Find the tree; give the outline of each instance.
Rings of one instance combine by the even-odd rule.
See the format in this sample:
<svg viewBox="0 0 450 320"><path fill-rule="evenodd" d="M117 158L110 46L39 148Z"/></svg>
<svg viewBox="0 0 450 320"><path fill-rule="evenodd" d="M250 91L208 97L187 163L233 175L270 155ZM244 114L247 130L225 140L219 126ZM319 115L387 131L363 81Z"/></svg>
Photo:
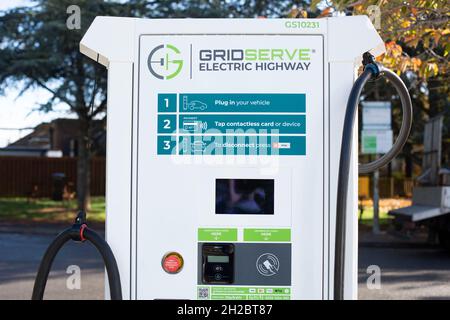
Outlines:
<svg viewBox="0 0 450 320"><path fill-rule="evenodd" d="M449 23L450 12L447 0L427 1L420 0L406 1L367 0L355 2L351 5L346 6L353 9L354 14L368 14L370 6L378 5L380 9L380 34L386 41L387 53L383 58L383 63L388 66L401 72L411 70L415 72L423 79L428 79L439 74L444 75L448 81L448 56L450 49L448 38L450 34ZM350 1L335 1L341 3Z"/></svg>
<svg viewBox="0 0 450 320"><path fill-rule="evenodd" d="M330 15L336 12L340 12L350 15L359 15L364 14L372 16L379 13L379 33L386 43L386 54L378 59L383 65L396 71L406 83L412 98L414 110L414 116L413 129L409 141L403 149L406 167L406 176L411 178L413 171L413 162L420 164L420 158L413 152L414 146L421 145L423 141L423 126L428 119L436 115L450 110L449 73L449 58L450 46L449 37L450 33L449 24L450 11L447 0L412 0L408 1L366 0L344 0L324 1L313 0L310 5L314 11L321 4L326 4L322 9L322 15ZM386 86L369 86L365 93L368 98L375 98L375 93L380 98L389 99L397 94ZM450 117L446 117L446 123L443 136L449 139L450 131ZM394 129L398 129L400 124L400 114L394 113ZM394 107L398 104L398 99L394 99Z"/></svg>
<svg viewBox="0 0 450 320"><path fill-rule="evenodd" d="M78 209L88 209L90 202L90 167L92 136L92 124L94 119L100 117L105 121L106 101L106 70L100 67L79 52L79 42L94 18L99 15L138 17L255 17L260 16L277 17L286 14L294 2L301 5L305 1L241 0L222 0L212 1L198 0L170 1L164 0L156 1L132 0L124 2L99 0L34 0L32 6L16 8L0 13L0 94L4 93L5 88L14 86L20 88L22 93L31 88L43 88L52 94L50 100L40 106L40 110L49 111L57 104L65 104L78 119L79 127L78 138L77 185ZM76 18L77 8L81 14L79 29Z"/></svg>
<svg viewBox="0 0 450 320"><path fill-rule="evenodd" d="M0 93L4 93L5 88L14 86L19 88L22 93L31 88L42 88L51 93L51 98L45 103L39 106L41 110L46 111L52 110L55 105L60 103L64 104L77 116L78 124L77 196L79 209L88 209L90 202L90 167L93 119L97 117L103 117L106 109L106 73L104 69L98 67L91 61L79 52L79 43L86 30L96 15L121 15L128 16L143 8L142 1L133 1L131 6L97 0L82 0L76 2L81 10L81 26L72 30L66 22L71 17L67 13L68 7L75 3L71 0L40 0L34 2L34 6L15 8L0 14L0 41L2 48L0 52Z"/></svg>

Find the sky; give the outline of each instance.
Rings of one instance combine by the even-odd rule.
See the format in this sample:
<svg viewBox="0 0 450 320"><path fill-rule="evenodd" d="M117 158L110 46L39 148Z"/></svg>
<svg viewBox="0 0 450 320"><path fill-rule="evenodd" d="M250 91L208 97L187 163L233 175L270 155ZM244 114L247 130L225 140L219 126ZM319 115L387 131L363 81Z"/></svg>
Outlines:
<svg viewBox="0 0 450 320"><path fill-rule="evenodd" d="M31 132L31 130L4 130L6 129L27 128L34 127L43 122L47 122L60 117L74 117L67 114L66 108L62 105L58 107L56 111L47 113L36 111L39 103L46 102L51 95L43 89L39 89L28 91L18 98L19 90L15 88L11 88L6 91L4 96L0 96L0 148L5 146ZM23 0L0 0L0 11L8 9L17 6L27 5L29 1Z"/></svg>

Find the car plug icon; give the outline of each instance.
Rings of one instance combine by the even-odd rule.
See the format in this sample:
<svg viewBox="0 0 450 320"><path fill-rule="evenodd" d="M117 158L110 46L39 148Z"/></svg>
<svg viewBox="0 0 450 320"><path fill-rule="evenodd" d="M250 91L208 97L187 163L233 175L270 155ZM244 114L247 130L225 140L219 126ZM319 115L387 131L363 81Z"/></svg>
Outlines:
<svg viewBox="0 0 450 320"><path fill-rule="evenodd" d="M207 105L204 103L200 101L195 100L188 103L188 109L191 111L198 110L202 111L207 109Z"/></svg>

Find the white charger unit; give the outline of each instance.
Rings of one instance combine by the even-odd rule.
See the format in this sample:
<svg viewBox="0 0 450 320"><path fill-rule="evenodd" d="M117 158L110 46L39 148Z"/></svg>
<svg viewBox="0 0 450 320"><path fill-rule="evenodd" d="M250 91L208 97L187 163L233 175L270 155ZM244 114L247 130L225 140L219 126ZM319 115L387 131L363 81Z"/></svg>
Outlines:
<svg viewBox="0 0 450 320"><path fill-rule="evenodd" d="M231 299L236 300L267 299L332 299L337 177L345 106L363 53L369 51L376 56L384 52L384 43L366 16L316 19L148 19L97 17L81 41L81 52L108 68L106 234L119 266L124 299ZM348 204L347 236L345 298L357 298L357 139L354 138Z"/></svg>

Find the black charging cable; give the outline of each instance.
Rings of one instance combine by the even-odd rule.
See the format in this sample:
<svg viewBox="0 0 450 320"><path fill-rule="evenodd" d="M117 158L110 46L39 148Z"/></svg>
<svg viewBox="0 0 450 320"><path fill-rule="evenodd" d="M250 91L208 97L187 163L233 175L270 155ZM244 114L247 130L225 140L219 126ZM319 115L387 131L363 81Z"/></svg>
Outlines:
<svg viewBox="0 0 450 320"><path fill-rule="evenodd" d="M350 168L352 149L352 142L353 130L357 113L360 96L365 84L371 79L382 77L386 78L393 85L400 97L403 112L402 119L402 123L399 134L392 148L380 158L372 162L365 164L360 164L358 169L359 173L367 173L372 172L387 164L401 151L409 136L412 124L412 105L409 93L404 83L395 73L388 69L381 67L376 63L374 58L370 53L366 52L363 56L364 72L358 77L353 86L347 104L342 137L338 179L336 215L335 252L334 275L334 300L344 300L345 261L346 229L347 216L346 216Z"/></svg>
<svg viewBox="0 0 450 320"><path fill-rule="evenodd" d="M85 212L81 211L78 214L74 224L69 228L60 233L52 242L47 249L41 262L39 268L35 281L32 296L32 300L42 300L43 298L48 277L51 267L56 256L65 243L71 240L79 242L90 241L101 255L107 271L110 291L110 296L111 300L122 300L121 284L119 270L113 253L107 242L99 234L87 227L86 220L86 216Z"/></svg>

